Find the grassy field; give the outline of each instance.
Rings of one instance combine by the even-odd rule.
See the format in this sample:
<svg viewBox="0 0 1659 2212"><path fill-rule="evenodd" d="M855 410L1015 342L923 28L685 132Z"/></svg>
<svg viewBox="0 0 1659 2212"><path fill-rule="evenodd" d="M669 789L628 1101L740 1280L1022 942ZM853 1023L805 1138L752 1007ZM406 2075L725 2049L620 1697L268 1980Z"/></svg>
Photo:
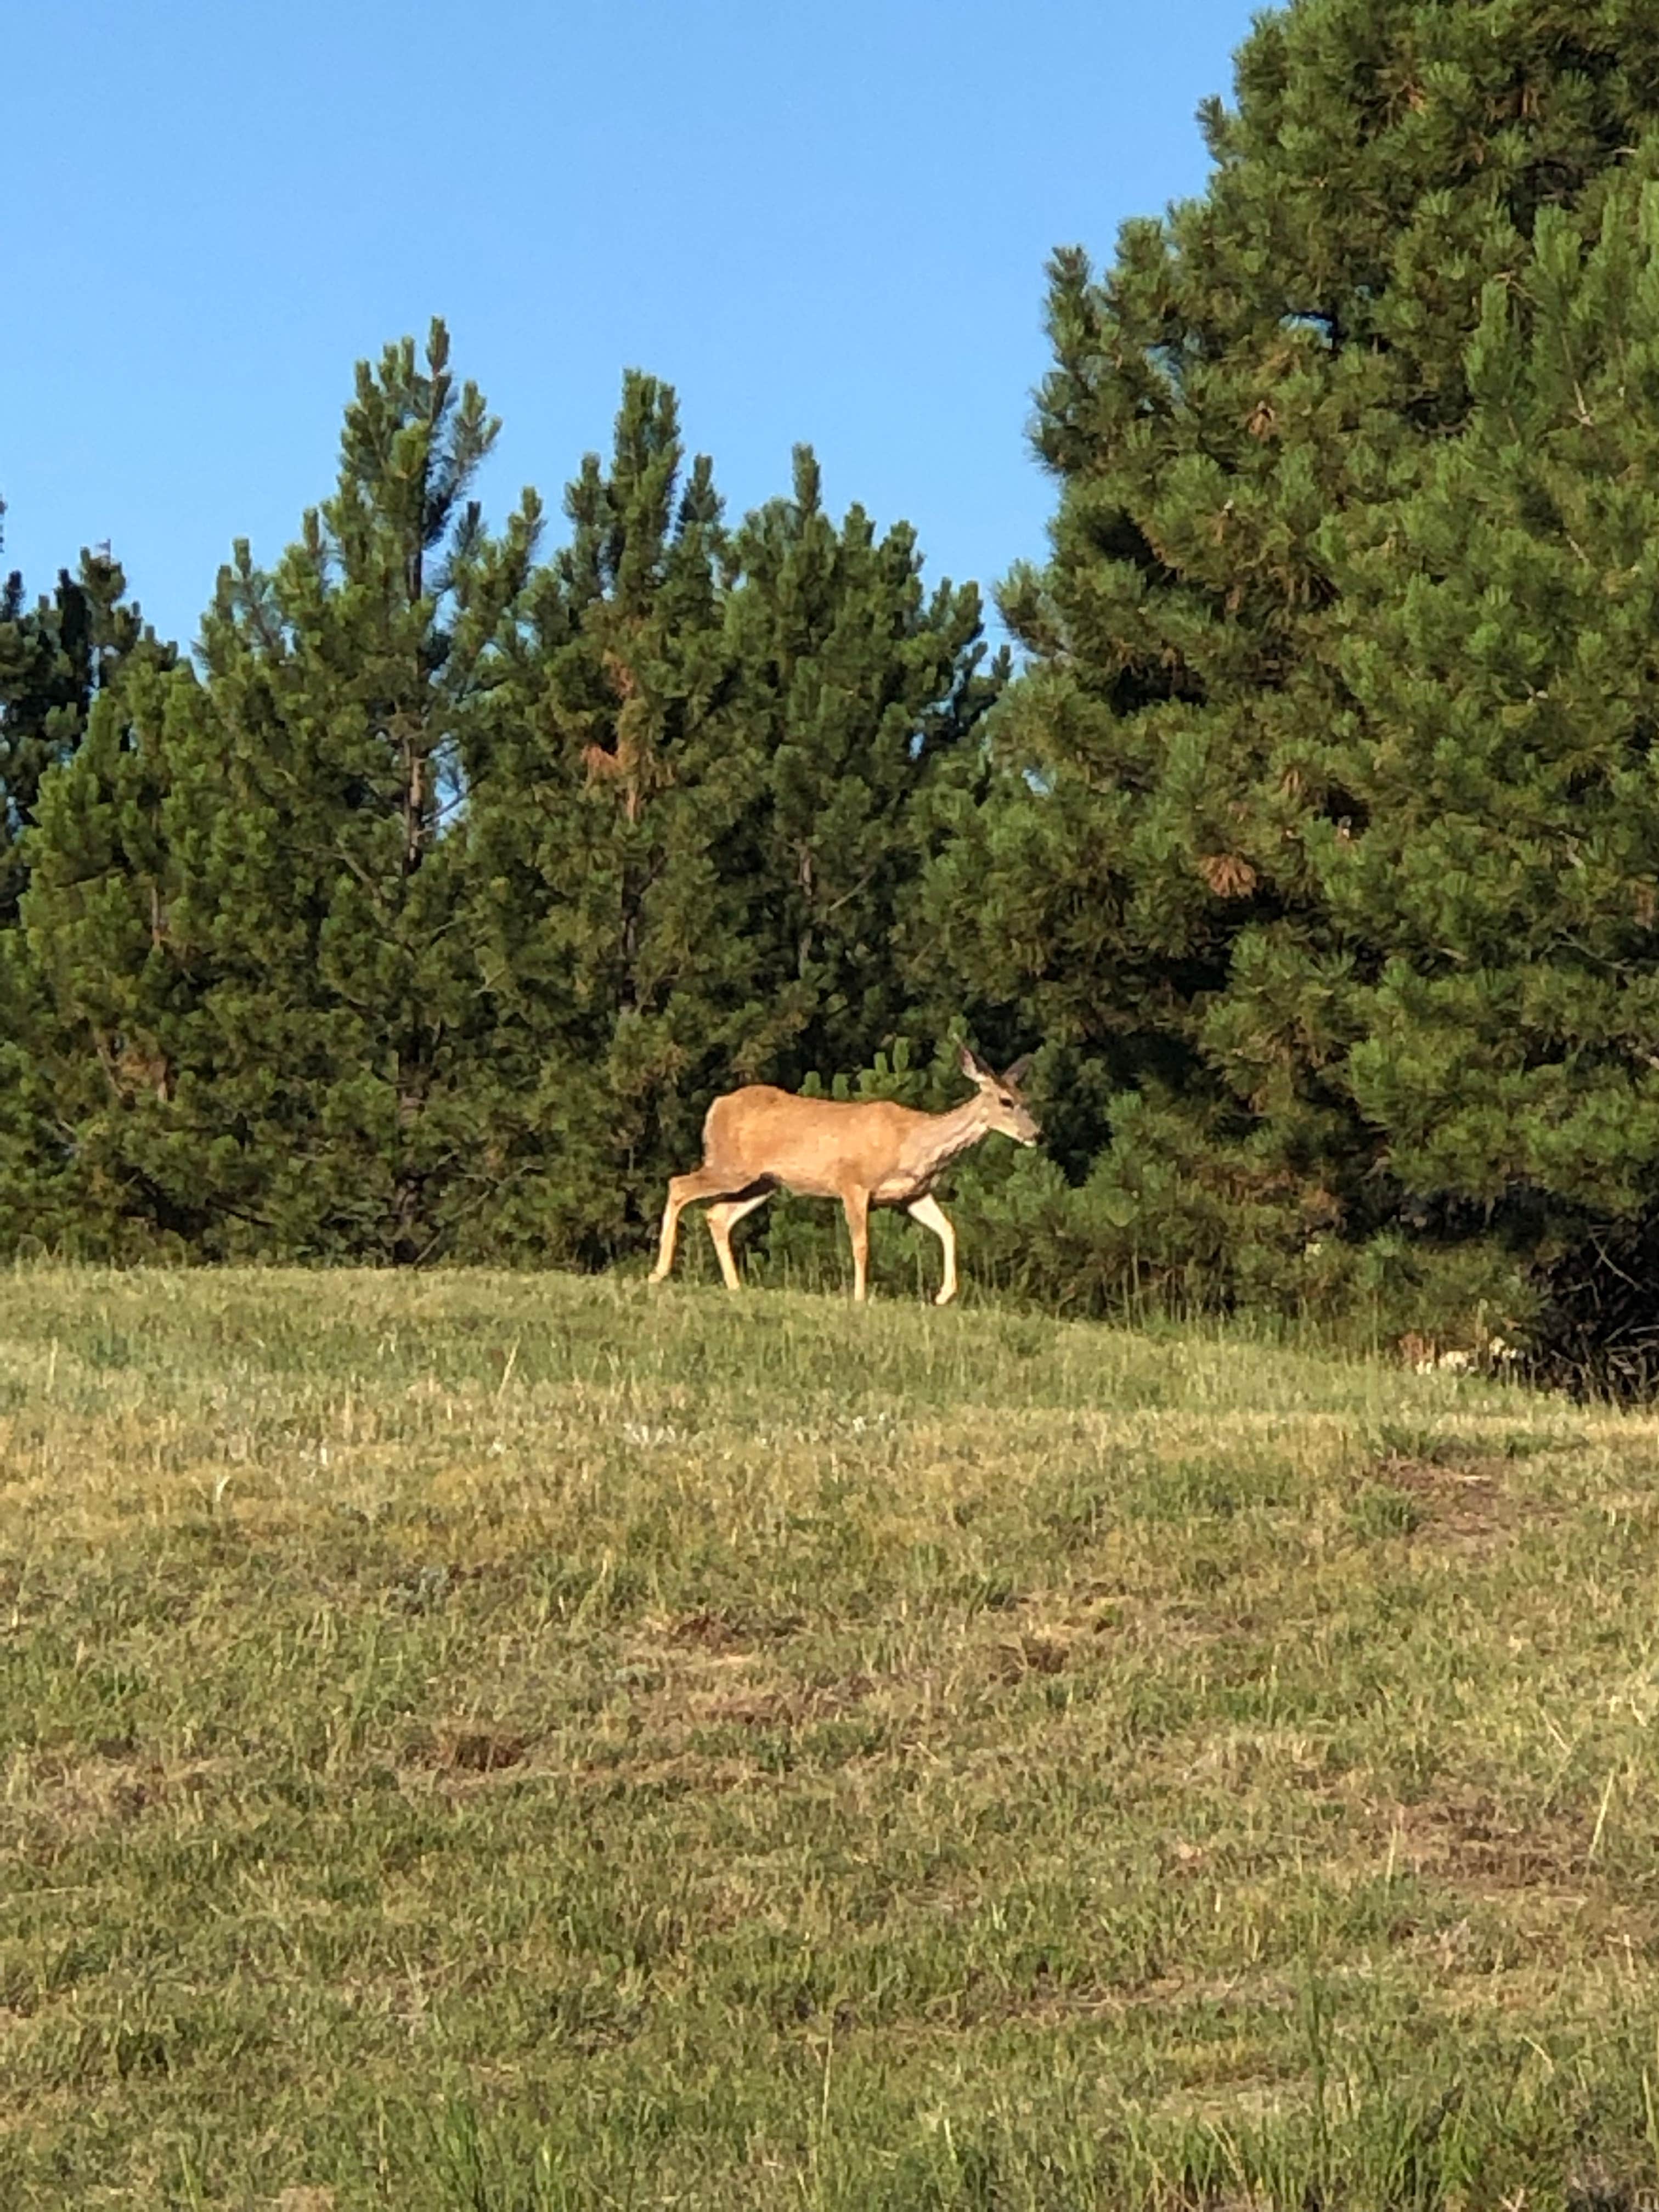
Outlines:
<svg viewBox="0 0 1659 2212"><path fill-rule="evenodd" d="M516 1276L89 1273L27 1269L0 1280L0 2204L443 2208L653 2207L1634 2206L1659 2203L1658 1426L1486 1384L1194 1334L1138 1335L998 1313Z"/></svg>

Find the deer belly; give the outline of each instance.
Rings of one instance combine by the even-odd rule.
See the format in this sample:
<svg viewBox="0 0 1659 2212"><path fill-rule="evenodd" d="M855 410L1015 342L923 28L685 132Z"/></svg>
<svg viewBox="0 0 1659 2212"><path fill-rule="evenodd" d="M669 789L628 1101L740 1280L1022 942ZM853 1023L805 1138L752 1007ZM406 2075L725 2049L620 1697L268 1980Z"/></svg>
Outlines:
<svg viewBox="0 0 1659 2212"><path fill-rule="evenodd" d="M842 1182L834 1170L803 1147L792 1152L782 1152L770 1165L770 1171L788 1192L799 1196L812 1198L831 1198L839 1196Z"/></svg>
<svg viewBox="0 0 1659 2212"><path fill-rule="evenodd" d="M780 1178L785 1188L793 1196L827 1199L840 1197L841 1193L839 1186L809 1170L798 1174L782 1174Z"/></svg>

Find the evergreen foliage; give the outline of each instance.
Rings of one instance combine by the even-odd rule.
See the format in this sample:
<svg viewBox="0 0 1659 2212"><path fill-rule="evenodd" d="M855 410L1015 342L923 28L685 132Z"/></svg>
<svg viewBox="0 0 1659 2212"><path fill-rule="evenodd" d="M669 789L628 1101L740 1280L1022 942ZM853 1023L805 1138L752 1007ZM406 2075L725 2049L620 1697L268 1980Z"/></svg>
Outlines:
<svg viewBox="0 0 1659 2212"><path fill-rule="evenodd" d="M21 574L12 570L0 590L0 930L14 925L27 877L23 835L34 818L41 777L49 767L71 757L82 735L94 699L115 680L125 659L140 647L170 662L171 650L157 645L136 605L126 601L125 573L106 550L82 550L76 576L60 569L54 592L27 605Z"/></svg>
<svg viewBox="0 0 1659 2212"><path fill-rule="evenodd" d="M745 725L758 757L757 877L765 890L752 915L765 1060L786 1084L861 1066L910 1019L909 970L920 928L915 891L943 797L980 773L979 725L1007 680L1007 649L987 662L977 589L945 583L925 598L914 534L902 524L878 542L865 512L854 506L838 531L821 507L819 471L809 448L797 449L793 495L751 515L735 543L742 581L730 605L730 625L744 674ZM761 1065L762 1045L750 1043L750 1065Z"/></svg>
<svg viewBox="0 0 1659 2212"><path fill-rule="evenodd" d="M83 550L76 577L60 570L54 593L27 605L20 574L11 573L0 596L0 1250L14 1249L26 1237L73 1248L87 1232L91 1201L85 1181L69 1172L72 1152L58 1079L57 1028L43 977L29 957L20 916L43 797L85 741L90 727L130 683L143 686L174 665L175 650L158 641L125 593L124 571L107 552Z"/></svg>
<svg viewBox="0 0 1659 2212"><path fill-rule="evenodd" d="M1003 608L1032 659L999 721L1003 771L981 805L961 809L927 892L942 966L964 995L1041 1026L1066 1164L1084 1185L1063 1209L1099 1272L1147 1268L1177 1296L1409 1308L1437 1265L1466 1304L1483 1280L1498 1311L1522 1298L1512 1257L1534 1257L1553 1200L1636 1205L1644 1171L1608 1127L1634 1096L1627 1060L1581 1096L1576 1073L1638 1013L1604 969L1583 1002L1584 1054L1523 1078L1521 953L1567 939L1616 879L1618 958L1631 951L1639 829L1589 883L1562 841L1588 779L1613 792L1627 739L1590 697L1555 720L1553 847L1541 847L1522 745L1502 721L1528 653L1487 608L1485 652L1505 678L1458 659L1487 586L1505 587L1514 552L1468 587L1455 576L1430 615L1412 560L1443 580L1465 551L1448 542L1454 509L1489 481L1498 351L1529 346L1583 249L1631 232L1637 149L1659 116L1659 22L1643 7L1305 0L1260 22L1239 57L1237 109L1203 115L1217 167L1204 198L1124 228L1115 264L1097 282L1079 252L1056 257L1049 305L1056 365L1042 391L1036 443L1061 489L1050 562L1009 578ZM1484 951L1445 939L1445 899L1481 822L1491 915L1529 914L1504 981L1469 972ZM1513 491L1510 520L1540 578L1559 568L1576 505L1559 483L1549 498ZM1559 464L1595 506L1594 479L1616 465L1604 431ZM1578 987L1562 975L1523 986L1544 1032ZM1479 1067L1481 1033L1507 1040L1488 1081ZM1460 716L1445 696L1453 663L1470 688ZM1581 355L1596 307L1584 298L1571 336Z"/></svg>
<svg viewBox="0 0 1659 2212"><path fill-rule="evenodd" d="M129 1237L155 1233L210 1256L247 1251L415 1261L435 1249L454 1211L474 1196L484 1132L471 1084L478 995L460 901L460 843L449 834L460 796L461 726L528 568L537 518L532 500L493 542L465 494L495 430L474 386L455 387L442 325L434 325L423 369L407 340L360 374L343 435L340 485L270 574L239 544L204 627L203 670L159 674L96 713L86 743L45 789L24 921L57 1017L54 1097L79 1188L94 1177Z"/></svg>
<svg viewBox="0 0 1659 2212"><path fill-rule="evenodd" d="M435 324L422 366L408 340L361 370L343 429L339 487L270 573L240 544L204 621L198 670L156 653L98 701L81 743L42 781L11 986L30 1040L0 1132L0 1238L88 1252L418 1261L441 1253L600 1261L635 1244L659 1210L663 1178L693 1151L710 1097L745 1076L797 1082L817 1058L856 1063L882 1048L903 1013L902 936L924 855L923 799L947 763L972 757L1006 661L986 666L973 588L922 592L914 537L902 526L880 540L857 508L838 530L822 512L811 455L797 455L795 493L727 532L706 457L684 468L673 392L645 375L627 378L610 465L590 455L567 496L570 542L541 565L534 493L492 538L468 489L496 433L478 392L450 374L447 333Z"/></svg>
<svg viewBox="0 0 1659 2212"><path fill-rule="evenodd" d="M623 1246L644 1183L663 1175L665 1116L670 1150L695 1142L690 1109L674 1111L678 1084L709 1085L730 1054L742 1006L743 892L721 868L722 849L743 810L743 747L735 705L737 672L723 639L720 567L726 543L709 461L700 456L684 481L675 395L652 378L627 378L609 470L592 453L565 496L572 541L531 580L503 676L489 699L471 764L468 835L492 1033L488 1058L503 1107L500 1127L510 1183L478 1233L593 1262Z"/></svg>
<svg viewBox="0 0 1659 2212"><path fill-rule="evenodd" d="M610 467L591 454L566 496L572 543L532 580L509 672L492 693L471 776L468 828L489 988L499 1027L489 1058L501 1081L514 1187L477 1232L593 1261L629 1247L659 1212L663 1179L695 1155L708 1099L738 1079L798 1083L817 1062L845 1068L870 1059L903 1019L902 938L923 857L923 801L940 764L975 752L978 725L1005 680L1006 661L986 666L973 588L922 593L914 536L901 526L880 541L857 507L838 529L823 511L812 455L797 453L793 499L772 502L728 533L705 456L685 471L673 393L648 377L627 378Z"/></svg>
<svg viewBox="0 0 1659 2212"><path fill-rule="evenodd" d="M1583 1309L1576 1271L1618 1284L1609 1236L1659 1203L1659 797L1652 755L1659 714L1659 139L1650 139L1604 198L1599 234L1587 248L1565 210L1541 210L1528 262L1516 280L1490 283L1467 358L1472 402L1462 436L1439 450L1415 495L1346 534L1342 668L1353 706L1320 752L1318 771L1352 793L1357 830L1310 841L1322 895L1349 950L1350 971L1333 1004L1346 1038L1341 1076L1393 1177L1439 1228L1497 1235L1547 1272L1556 1303ZM1633 1317L1624 1310L1604 1349L1629 1369ZM1654 1357L1650 1303L1638 1331Z"/></svg>

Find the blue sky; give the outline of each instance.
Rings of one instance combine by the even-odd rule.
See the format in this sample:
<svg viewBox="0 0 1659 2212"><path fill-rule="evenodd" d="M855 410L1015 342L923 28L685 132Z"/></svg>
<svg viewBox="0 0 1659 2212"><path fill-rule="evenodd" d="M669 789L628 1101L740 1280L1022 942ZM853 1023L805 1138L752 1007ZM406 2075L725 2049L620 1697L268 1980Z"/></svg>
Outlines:
<svg viewBox="0 0 1659 2212"><path fill-rule="evenodd" d="M1253 12L1238 0L1148 7L1097 0L492 0L442 8L424 0L14 0L0 37L0 203L6 211L8 308L0 328L0 495L6 501L4 562L39 591L83 544L110 540L156 626L189 640L234 536L271 560L333 481L338 425L356 359L445 315L458 370L478 381L505 427L482 491L495 519L533 482L553 511L584 450L606 449L623 367L641 366L678 386L689 445L709 452L732 514L787 489L792 443L817 447L830 502L915 524L931 575L994 580L1018 557L1041 555L1053 494L1025 444L1032 389L1045 370L1042 262L1062 242L1109 255L1119 222L1201 187L1206 165L1193 112L1206 93L1231 93L1231 59Z"/></svg>

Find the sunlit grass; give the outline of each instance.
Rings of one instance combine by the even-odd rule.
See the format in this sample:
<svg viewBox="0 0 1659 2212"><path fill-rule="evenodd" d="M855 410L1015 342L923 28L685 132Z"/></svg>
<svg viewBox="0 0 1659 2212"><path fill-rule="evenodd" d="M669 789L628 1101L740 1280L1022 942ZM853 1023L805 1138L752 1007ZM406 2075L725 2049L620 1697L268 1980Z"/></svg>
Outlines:
<svg viewBox="0 0 1659 2212"><path fill-rule="evenodd" d="M1659 1845L1656 1425L1483 1383L1197 1333L1142 1335L970 1310L491 1275L101 1274L33 1269L0 1279L0 2203L533 2206L1628 2205L1659 2201Z"/></svg>

